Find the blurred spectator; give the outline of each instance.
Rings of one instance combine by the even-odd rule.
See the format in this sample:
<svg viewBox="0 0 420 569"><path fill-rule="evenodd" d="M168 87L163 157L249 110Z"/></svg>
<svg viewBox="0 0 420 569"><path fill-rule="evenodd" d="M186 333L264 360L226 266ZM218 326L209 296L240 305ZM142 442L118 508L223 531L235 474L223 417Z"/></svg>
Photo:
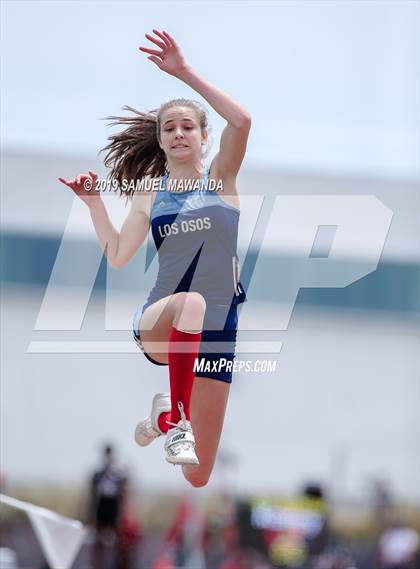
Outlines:
<svg viewBox="0 0 420 569"><path fill-rule="evenodd" d="M383 531L379 539L378 548L378 567L381 569L415 569L419 567L419 536L416 530L405 525L396 520L389 528Z"/></svg>
<svg viewBox="0 0 420 569"><path fill-rule="evenodd" d="M330 536L326 506L325 492L319 484L307 484L304 488L302 493L304 498L308 499L310 504L311 501L318 509L324 513L317 531L305 537L306 547L307 553L310 558L316 555L319 555L326 549Z"/></svg>
<svg viewBox="0 0 420 569"><path fill-rule="evenodd" d="M103 569L105 561L105 555L111 548L115 553L115 557L120 547L121 535L119 531L119 527L126 487L126 478L121 470L115 465L113 448L110 444L103 447L103 462L101 466L92 476L90 490L90 523L95 527L95 540L92 552L92 559L93 569Z"/></svg>

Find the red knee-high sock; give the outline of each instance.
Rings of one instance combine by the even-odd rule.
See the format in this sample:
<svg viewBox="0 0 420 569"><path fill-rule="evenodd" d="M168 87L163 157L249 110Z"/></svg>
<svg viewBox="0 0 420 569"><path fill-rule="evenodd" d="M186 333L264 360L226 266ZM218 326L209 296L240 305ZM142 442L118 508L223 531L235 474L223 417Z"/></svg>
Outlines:
<svg viewBox="0 0 420 569"><path fill-rule="evenodd" d="M168 355L171 397L171 413L163 413L159 416L158 423L162 432L167 432L169 426L165 423L168 419L173 423L177 423L181 418L178 407L178 402L182 402L187 420L190 420L190 402L194 378L194 363L199 351L199 347L201 342L201 332L197 333L192 333L184 332L172 327L169 338ZM180 342L188 343L189 347L188 352L181 352L176 351L176 344Z"/></svg>

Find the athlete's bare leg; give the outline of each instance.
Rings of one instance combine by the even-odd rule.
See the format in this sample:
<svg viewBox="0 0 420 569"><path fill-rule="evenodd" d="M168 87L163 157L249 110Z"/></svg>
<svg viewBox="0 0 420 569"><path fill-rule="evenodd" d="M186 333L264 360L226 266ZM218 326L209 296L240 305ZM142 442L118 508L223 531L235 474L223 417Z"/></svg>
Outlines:
<svg viewBox="0 0 420 569"><path fill-rule="evenodd" d="M202 331L206 305L204 298L199 293L193 292L181 292L168 297L163 298L153 304L146 309L140 319L140 335L143 346L148 355L158 362L163 363L168 363L168 342L171 329L174 326L181 331L194 333ZM157 351L155 343L160 343L161 347Z"/></svg>
<svg viewBox="0 0 420 569"><path fill-rule="evenodd" d="M200 463L198 466L186 465L182 467L184 476L193 486L198 487L205 486L209 480L214 464L220 440L228 399L230 384L219 380L215 380L211 378L195 377L194 382L190 407L191 415L191 420L196 442L195 450Z"/></svg>
<svg viewBox="0 0 420 569"><path fill-rule="evenodd" d="M191 421L196 442L195 450L200 462L199 466L183 465L183 475L193 486L198 487L206 485L213 469L222 430L229 392L230 384L210 378L195 377L194 382L190 407L191 411ZM162 299L147 308L140 319L140 332L142 343L146 352L156 361L163 363L168 363L168 340L172 325L184 331L198 331L202 329L205 310L205 301L198 293L186 293L182 292ZM153 348L156 341L162 344L158 352Z"/></svg>

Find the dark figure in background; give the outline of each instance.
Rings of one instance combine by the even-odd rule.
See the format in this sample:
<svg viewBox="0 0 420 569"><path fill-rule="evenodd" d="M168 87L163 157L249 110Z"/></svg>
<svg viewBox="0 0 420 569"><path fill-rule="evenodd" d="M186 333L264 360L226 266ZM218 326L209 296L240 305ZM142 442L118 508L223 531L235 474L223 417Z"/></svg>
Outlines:
<svg viewBox="0 0 420 569"><path fill-rule="evenodd" d="M119 558L120 540L119 526L123 508L126 484L126 478L122 471L117 468L114 463L114 454L112 446L106 445L103 450L103 466L92 475L91 483L90 520L95 529L95 540L92 559L93 569L104 569L106 561L105 555L112 549L115 556Z"/></svg>
<svg viewBox="0 0 420 569"><path fill-rule="evenodd" d="M324 490L319 484L310 483L305 486L302 493L303 497L313 501L319 504L320 510L324 513L323 520L317 532L309 538L306 538L306 542L309 558L317 555L321 555L326 549L330 538L326 508L326 502Z"/></svg>
<svg viewBox="0 0 420 569"><path fill-rule="evenodd" d="M321 522L317 531L305 539L308 557L303 568L318 569L355 569L356 565L351 552L347 547L342 544L340 539L331 532L328 521L328 505L324 489L318 484L307 484L303 490L302 494L304 498L313 501L314 506L322 513Z"/></svg>

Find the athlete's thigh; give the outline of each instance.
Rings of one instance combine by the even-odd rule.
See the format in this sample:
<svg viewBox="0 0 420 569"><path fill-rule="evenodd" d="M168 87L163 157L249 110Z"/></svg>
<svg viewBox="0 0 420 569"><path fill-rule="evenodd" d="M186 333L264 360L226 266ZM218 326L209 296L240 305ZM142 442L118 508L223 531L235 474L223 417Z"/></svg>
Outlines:
<svg viewBox="0 0 420 569"><path fill-rule="evenodd" d="M220 440L228 399L230 387L229 383L217 380L211 378L195 377L193 387L190 408L192 426L196 442L196 452L200 465L198 466L184 466L183 469L185 477L192 482L205 484L210 476L213 468Z"/></svg>
<svg viewBox="0 0 420 569"><path fill-rule="evenodd" d="M180 295L185 295L185 293L177 293L170 296L165 297L148 306L142 315L139 324L141 340L145 351L153 359L161 363L168 363L168 342L175 312L175 304L179 301Z"/></svg>

